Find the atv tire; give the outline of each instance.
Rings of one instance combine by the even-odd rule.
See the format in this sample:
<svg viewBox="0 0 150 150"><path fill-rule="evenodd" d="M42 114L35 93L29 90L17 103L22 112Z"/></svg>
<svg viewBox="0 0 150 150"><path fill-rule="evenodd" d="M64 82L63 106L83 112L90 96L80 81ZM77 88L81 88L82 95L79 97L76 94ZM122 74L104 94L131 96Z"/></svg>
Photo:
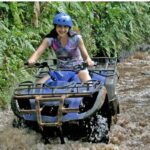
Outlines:
<svg viewBox="0 0 150 150"><path fill-rule="evenodd" d="M109 128L108 130L108 125L107 118L105 118L98 114L97 114L93 117L91 117L89 124L85 127L87 127L87 133L88 131L87 137L89 142L96 143L100 143L100 142L104 143L108 143L109 139L108 132Z"/></svg>
<svg viewBox="0 0 150 150"><path fill-rule="evenodd" d="M25 120L21 118L14 118L12 124L14 128L25 128L26 126Z"/></svg>
<svg viewBox="0 0 150 150"><path fill-rule="evenodd" d="M19 111L17 107L17 102L13 97L11 100L11 109L12 109L14 114L20 119L24 119L23 118Z"/></svg>

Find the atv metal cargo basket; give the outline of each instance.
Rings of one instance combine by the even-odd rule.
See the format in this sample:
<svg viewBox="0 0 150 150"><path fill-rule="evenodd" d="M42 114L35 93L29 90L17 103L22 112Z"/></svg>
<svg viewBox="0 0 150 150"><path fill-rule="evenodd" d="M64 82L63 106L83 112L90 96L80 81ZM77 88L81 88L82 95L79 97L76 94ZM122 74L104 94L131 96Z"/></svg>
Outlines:
<svg viewBox="0 0 150 150"><path fill-rule="evenodd" d="M13 99L17 101L17 100L21 101L25 99L29 100L30 99L34 99L35 101L35 108L33 109L19 109L19 112L25 115L31 114L35 114L37 121L40 126L61 126L62 124L62 120L66 121L68 118L63 116L64 113L74 113L74 114L77 119L81 119L85 117L87 116L85 115L91 114L95 111L94 110L90 110L90 112L78 114L79 110L79 107L73 108L75 107L64 108L64 103L65 99L71 98L75 98L79 99L82 97L92 97L94 93L98 92L101 88L102 86L100 81L96 81L92 80L91 81L84 83L76 83L72 82L68 85L64 86L62 81L62 85L54 86L47 85L43 85L43 87L36 87L40 85L34 85L33 83L29 82L21 83L17 89L15 90ZM50 121L47 122L43 121L43 117L41 114L43 107L42 108L40 104L44 102L58 102L58 110L57 115L58 116L54 117L51 117ZM76 102L78 107L81 101L81 100ZM96 103L95 104L96 107L93 109L98 109L99 105L98 107ZM73 100L76 101L76 99ZM55 122L54 119L54 118L55 118Z"/></svg>
<svg viewBox="0 0 150 150"><path fill-rule="evenodd" d="M28 81L21 83L15 91L14 93L15 97L20 97L24 96L31 97L38 95L49 96L63 95L65 94L69 95L78 96L90 95L95 92L100 88L101 84L101 82L100 81L92 80L87 82L81 83L71 82L69 83L64 81L60 81L58 82L52 81L51 84L33 84L32 82Z"/></svg>

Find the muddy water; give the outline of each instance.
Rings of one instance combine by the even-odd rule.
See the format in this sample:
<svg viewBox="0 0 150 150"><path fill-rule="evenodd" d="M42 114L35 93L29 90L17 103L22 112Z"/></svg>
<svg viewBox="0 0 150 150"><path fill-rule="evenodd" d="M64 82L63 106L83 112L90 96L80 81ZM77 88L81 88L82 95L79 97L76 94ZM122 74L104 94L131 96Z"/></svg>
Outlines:
<svg viewBox="0 0 150 150"><path fill-rule="evenodd" d="M150 148L150 54L146 53L138 53L130 58L129 58L123 62L119 63L118 66L120 77L119 81L117 85L118 98L120 102L120 106L121 112L118 116L118 120L117 124L112 124L110 132L110 140L109 144L99 144L83 143L79 141L68 141L65 145L58 144L59 140L60 139L56 139L50 144L45 145L41 139L41 135L35 132L28 129L22 129L12 128L12 121L14 116L10 109L5 111L0 111L0 150L44 150L149 150Z"/></svg>

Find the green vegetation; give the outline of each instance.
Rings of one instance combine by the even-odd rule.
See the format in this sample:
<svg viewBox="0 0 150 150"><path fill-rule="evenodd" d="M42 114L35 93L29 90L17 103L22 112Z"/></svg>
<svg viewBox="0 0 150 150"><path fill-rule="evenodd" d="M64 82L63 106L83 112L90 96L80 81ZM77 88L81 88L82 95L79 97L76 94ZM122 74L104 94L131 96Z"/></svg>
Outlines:
<svg viewBox="0 0 150 150"><path fill-rule="evenodd" d="M32 77L31 73L27 70L25 68L23 64L30 56L37 47L41 41L44 36L53 28L52 21L53 17L57 11L62 11L66 12L72 16L74 25L73 29L80 31L84 39L86 47L91 55L104 56L118 56L122 51L127 50L132 50L135 45L150 42L150 2L0 2L0 70L0 107L5 107L9 104L13 89L18 82L23 81ZM43 58L47 57L47 55L44 55Z"/></svg>

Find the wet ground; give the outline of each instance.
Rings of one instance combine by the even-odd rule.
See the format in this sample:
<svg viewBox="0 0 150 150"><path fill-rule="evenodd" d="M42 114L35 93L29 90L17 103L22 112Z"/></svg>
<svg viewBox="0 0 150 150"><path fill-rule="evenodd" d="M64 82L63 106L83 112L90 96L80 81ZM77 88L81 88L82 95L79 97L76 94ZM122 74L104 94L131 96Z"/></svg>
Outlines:
<svg viewBox="0 0 150 150"><path fill-rule="evenodd" d="M150 54L147 52L143 53L138 53L122 62L118 64L118 68L120 76L119 81L117 85L118 99L119 99L121 112L118 116L118 120L117 124L112 124L110 132L110 139L109 144L94 144L77 141L68 141L65 145L58 144L59 140L56 139L50 144L45 145L41 139L41 135L35 132L28 129L20 129L12 127L12 121L14 116L11 110L0 111L0 150L149 150L150 148Z"/></svg>

